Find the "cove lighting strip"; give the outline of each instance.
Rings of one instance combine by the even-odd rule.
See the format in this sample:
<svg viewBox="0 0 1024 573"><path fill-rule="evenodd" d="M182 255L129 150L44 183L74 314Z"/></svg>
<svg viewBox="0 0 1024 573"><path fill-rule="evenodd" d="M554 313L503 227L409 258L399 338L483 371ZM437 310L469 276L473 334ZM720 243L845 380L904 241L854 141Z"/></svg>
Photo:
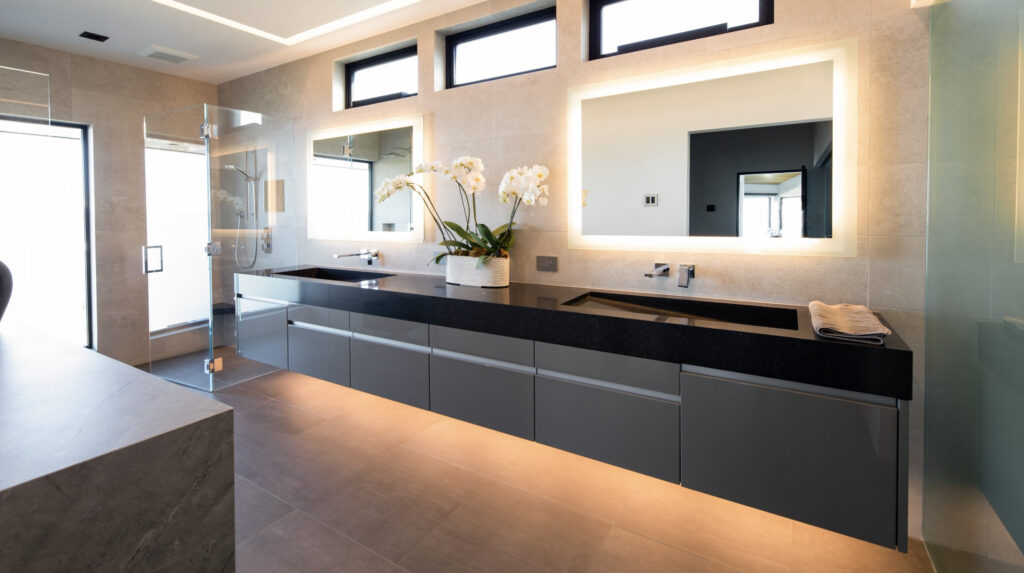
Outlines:
<svg viewBox="0 0 1024 573"><path fill-rule="evenodd" d="M317 37L346 28L365 21L421 2L423 0L391 0L285 38L240 22L214 14L175 0L151 0L156 3L247 33L287 46L292 46Z"/></svg>

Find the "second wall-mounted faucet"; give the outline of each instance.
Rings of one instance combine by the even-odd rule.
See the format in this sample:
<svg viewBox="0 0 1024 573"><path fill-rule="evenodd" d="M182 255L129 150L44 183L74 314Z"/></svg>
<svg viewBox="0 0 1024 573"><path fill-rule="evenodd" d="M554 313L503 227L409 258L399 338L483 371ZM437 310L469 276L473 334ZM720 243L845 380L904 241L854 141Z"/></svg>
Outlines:
<svg viewBox="0 0 1024 573"><path fill-rule="evenodd" d="M696 265L692 264L680 264L678 268L678 278L677 285L682 288L689 288L691 282L695 277L695 273ZM643 274L647 278L666 277L670 276L670 264L666 263L655 263L652 272Z"/></svg>
<svg viewBox="0 0 1024 573"><path fill-rule="evenodd" d="M691 280L695 279L695 269L697 267L693 264L680 264L678 270L678 286L684 288L689 288Z"/></svg>

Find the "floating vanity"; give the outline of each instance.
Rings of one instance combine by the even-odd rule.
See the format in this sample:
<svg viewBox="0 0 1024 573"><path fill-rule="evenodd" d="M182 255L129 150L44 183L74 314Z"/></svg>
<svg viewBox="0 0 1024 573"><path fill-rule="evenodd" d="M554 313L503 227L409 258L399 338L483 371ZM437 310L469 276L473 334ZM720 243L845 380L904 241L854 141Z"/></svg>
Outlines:
<svg viewBox="0 0 1024 573"><path fill-rule="evenodd" d="M881 347L822 340L813 334L807 308L674 297L655 297L578 288L513 283L508 289L484 289L447 285L442 277L299 267L235 275L239 351L242 355L650 475L693 489L886 546L906 549L908 402L911 398L912 352L896 334Z"/></svg>

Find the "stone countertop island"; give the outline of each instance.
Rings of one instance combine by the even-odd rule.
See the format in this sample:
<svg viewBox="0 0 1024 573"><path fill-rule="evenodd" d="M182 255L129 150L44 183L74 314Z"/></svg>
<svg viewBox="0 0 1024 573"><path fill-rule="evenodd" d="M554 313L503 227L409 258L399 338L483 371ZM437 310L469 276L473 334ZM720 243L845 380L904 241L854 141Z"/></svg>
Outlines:
<svg viewBox="0 0 1024 573"><path fill-rule="evenodd" d="M233 422L230 408L102 355L11 324L0 325L0 532L0 571L141 570L231 571L234 566Z"/></svg>

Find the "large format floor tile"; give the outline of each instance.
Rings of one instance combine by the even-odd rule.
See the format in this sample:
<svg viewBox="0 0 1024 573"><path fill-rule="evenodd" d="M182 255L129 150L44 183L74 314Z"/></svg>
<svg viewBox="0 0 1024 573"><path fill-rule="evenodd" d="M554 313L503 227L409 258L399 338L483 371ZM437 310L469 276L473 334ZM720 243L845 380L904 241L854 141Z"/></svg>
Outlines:
<svg viewBox="0 0 1024 573"><path fill-rule="evenodd" d="M910 553L902 554L609 465L298 374L278 372L224 390L212 396L236 408L236 464L237 570L241 572L288 571L555 571L633 572L828 571L917 573L932 570L921 543L912 541Z"/></svg>

